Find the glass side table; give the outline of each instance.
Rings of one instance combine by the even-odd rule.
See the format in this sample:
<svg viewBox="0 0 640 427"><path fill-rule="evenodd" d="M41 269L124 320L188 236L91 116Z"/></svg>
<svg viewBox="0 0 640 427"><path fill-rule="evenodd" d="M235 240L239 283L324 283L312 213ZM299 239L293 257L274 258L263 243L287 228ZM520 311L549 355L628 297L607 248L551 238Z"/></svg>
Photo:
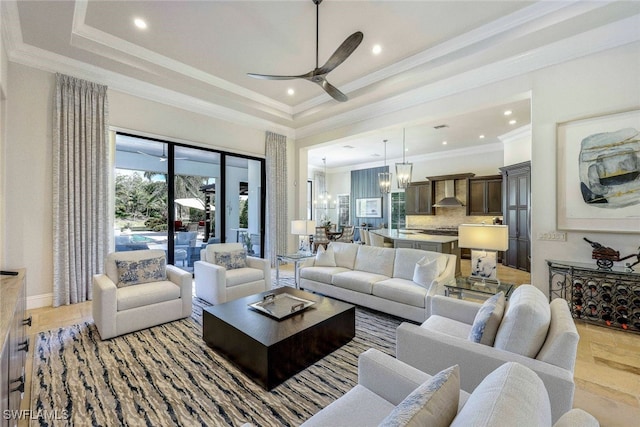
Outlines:
<svg viewBox="0 0 640 427"><path fill-rule="evenodd" d="M453 281L444 284L445 288L445 295L448 296L456 295L458 299L462 299L463 294L467 293L483 299L486 299L503 290L506 299L508 299L516 284L506 282L498 281L494 279L486 279L474 277L456 277Z"/></svg>
<svg viewBox="0 0 640 427"><path fill-rule="evenodd" d="M314 254L302 253L295 253L291 254L277 255L276 272L276 282L279 286L279 267L281 262L287 263L294 262L294 280L295 288L298 289L299 287L299 264L300 262L310 258L314 258L316 256Z"/></svg>

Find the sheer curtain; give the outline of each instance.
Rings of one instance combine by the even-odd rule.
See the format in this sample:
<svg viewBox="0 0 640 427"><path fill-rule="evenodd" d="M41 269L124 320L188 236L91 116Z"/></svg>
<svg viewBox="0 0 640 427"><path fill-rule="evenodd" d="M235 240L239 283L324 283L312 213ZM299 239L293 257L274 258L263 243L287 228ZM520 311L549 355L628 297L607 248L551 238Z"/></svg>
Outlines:
<svg viewBox="0 0 640 427"><path fill-rule="evenodd" d="M266 164L267 186L267 196L266 241L267 255L271 262L271 266L275 266L278 254L285 254L287 250L288 231L287 222L287 186L288 182L287 177L286 137L272 132L266 132Z"/></svg>
<svg viewBox="0 0 640 427"><path fill-rule="evenodd" d="M103 260L109 249L108 179L109 169L108 112L107 87L56 73L56 84L53 125L53 231L54 247L53 254L54 284L53 307L92 299L92 275L103 271Z"/></svg>

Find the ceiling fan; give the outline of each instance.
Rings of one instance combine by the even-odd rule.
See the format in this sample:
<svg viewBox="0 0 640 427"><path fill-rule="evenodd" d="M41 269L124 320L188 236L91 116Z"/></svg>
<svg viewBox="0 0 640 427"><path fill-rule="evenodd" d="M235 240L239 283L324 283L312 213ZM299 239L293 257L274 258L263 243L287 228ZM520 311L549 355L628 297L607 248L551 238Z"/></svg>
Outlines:
<svg viewBox="0 0 640 427"><path fill-rule="evenodd" d="M164 143L162 147L163 151L163 152L161 156L159 156L151 154L141 151L137 151L137 153L152 157L157 158L162 162L164 162L168 160L168 158L165 152L165 147ZM183 160L188 159L187 157L175 157L175 160Z"/></svg>
<svg viewBox="0 0 640 427"><path fill-rule="evenodd" d="M326 80L326 75L347 59L359 45L362 41L363 37L363 33L358 31L349 36L338 48L322 67L319 67L318 54L318 47L319 9L319 5L323 0L312 0L316 7L316 65L315 69L305 74L291 76L275 75L270 75L247 73L250 77L269 80L287 80L299 78L307 80L317 84L323 88L328 94L338 101L343 102L347 101L348 97Z"/></svg>

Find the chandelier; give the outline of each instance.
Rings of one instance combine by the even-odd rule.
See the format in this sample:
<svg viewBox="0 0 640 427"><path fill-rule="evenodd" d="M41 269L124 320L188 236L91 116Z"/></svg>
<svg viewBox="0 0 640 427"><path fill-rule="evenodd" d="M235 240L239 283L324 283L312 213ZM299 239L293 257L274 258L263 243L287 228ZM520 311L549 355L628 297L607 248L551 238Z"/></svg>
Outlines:
<svg viewBox="0 0 640 427"><path fill-rule="evenodd" d="M406 162L405 157L405 130L403 127L403 159L402 163L396 163L396 170L398 187L401 188L406 189L409 185L411 181L412 169L412 163Z"/></svg>
<svg viewBox="0 0 640 427"><path fill-rule="evenodd" d="M386 166L386 151L387 139L383 140L384 144L384 172L378 173L379 187L381 194L386 194L390 193L391 189L391 174L388 170Z"/></svg>

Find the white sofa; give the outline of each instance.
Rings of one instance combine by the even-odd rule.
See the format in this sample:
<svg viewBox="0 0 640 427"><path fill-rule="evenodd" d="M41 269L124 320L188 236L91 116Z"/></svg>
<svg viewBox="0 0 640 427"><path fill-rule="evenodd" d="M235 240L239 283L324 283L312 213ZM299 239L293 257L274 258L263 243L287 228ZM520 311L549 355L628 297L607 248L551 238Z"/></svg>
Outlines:
<svg viewBox="0 0 640 427"><path fill-rule="evenodd" d="M476 316L483 304L468 301L436 296L431 301L431 317L420 326L407 323L400 324L396 332L396 358L424 372L437 372L453 364L459 364L461 373L461 387L472 392L489 373L506 362L517 362L533 370L543 381L550 397L552 413L554 421L572 408L575 387L573 376L579 337L566 301L562 299L556 299L549 303L547 297L533 285L520 285L501 308L493 311L494 320L486 322L480 343L470 340L470 332Z"/></svg>
<svg viewBox="0 0 640 427"><path fill-rule="evenodd" d="M138 263L144 260L159 258L165 258L165 250L139 250L110 253L105 260L105 274L93 275L93 292L92 309L94 321L102 339L106 339L172 321L191 316L192 312L192 281L191 274L172 265L166 265L166 280L163 280L118 287L120 277L116 261L123 261L127 263Z"/></svg>
<svg viewBox="0 0 640 427"><path fill-rule="evenodd" d="M220 244L210 244L201 250L201 260L194 263L195 292L198 297L213 304L220 304L243 297L266 291L271 289L271 268L268 260L250 256L246 256L246 266L242 268L228 269L216 263L216 253L227 253L245 249L241 243L224 243Z"/></svg>
<svg viewBox="0 0 640 427"><path fill-rule="evenodd" d="M300 269L300 287L304 289L422 323L429 316L430 300L434 295L444 295L444 284L454 279L456 259L455 255L405 248L385 248L349 243L331 242L326 252L302 263ZM417 271L416 266L420 260L421 266ZM420 284L413 279L424 282Z"/></svg>
<svg viewBox="0 0 640 427"><path fill-rule="evenodd" d="M495 426L543 427L552 425L549 397L542 382L533 371L517 363L506 363L487 376L471 395L461 389L458 381L462 379L462 373L458 379L454 376L446 391L432 398L428 404L420 402L420 397L404 400L410 395L416 396L415 390L433 377L375 349L370 349L360 355L358 363L358 384L345 394L303 423L302 427L318 427L410 425ZM580 409L573 409L555 423L554 427L596 427L600 424L594 417ZM387 418L396 408L408 402L421 403L422 413L413 415L408 424L398 424ZM430 422L426 424L420 416L425 416L425 411Z"/></svg>

